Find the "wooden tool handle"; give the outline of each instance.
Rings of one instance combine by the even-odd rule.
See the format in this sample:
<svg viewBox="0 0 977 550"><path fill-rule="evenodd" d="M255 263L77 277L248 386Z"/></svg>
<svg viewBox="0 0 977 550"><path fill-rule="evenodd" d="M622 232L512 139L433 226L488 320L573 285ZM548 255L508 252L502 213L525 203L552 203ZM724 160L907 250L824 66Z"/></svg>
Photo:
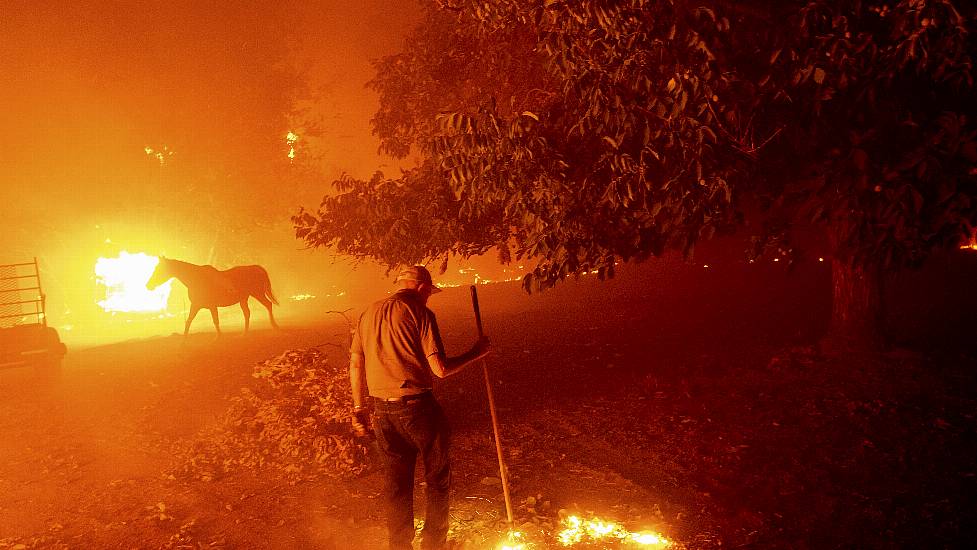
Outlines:
<svg viewBox="0 0 977 550"><path fill-rule="evenodd" d="M472 301L477 327L479 338L483 337L483 330L477 293L477 289L475 285L470 286Z"/></svg>
<svg viewBox="0 0 977 550"><path fill-rule="evenodd" d="M507 521L510 531L513 527L514 518L508 479L508 473L504 461L504 457L500 437L498 421L494 397L486 363L482 360L482 365L496 448L500 475L502 483L506 509ZM483 338L483 332L476 286L472 284L471 289L472 301L479 337Z"/></svg>

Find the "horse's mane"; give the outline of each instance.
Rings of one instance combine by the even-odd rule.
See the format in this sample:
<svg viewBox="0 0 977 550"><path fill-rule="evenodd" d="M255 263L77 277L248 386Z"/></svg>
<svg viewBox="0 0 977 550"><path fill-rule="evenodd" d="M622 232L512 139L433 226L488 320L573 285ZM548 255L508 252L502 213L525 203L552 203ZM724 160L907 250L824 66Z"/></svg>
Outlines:
<svg viewBox="0 0 977 550"><path fill-rule="evenodd" d="M195 264L190 262L179 260L163 257L161 257L161 262L164 261L173 264L177 264L183 266L187 266L192 267L209 269L217 271L215 267L209 264Z"/></svg>

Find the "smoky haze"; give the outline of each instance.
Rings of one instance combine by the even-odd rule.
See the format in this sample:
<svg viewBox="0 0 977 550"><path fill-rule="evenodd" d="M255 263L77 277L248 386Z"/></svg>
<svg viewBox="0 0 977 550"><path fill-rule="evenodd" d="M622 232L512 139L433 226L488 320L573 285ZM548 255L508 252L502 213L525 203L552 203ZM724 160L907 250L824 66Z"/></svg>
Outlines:
<svg viewBox="0 0 977 550"><path fill-rule="evenodd" d="M333 179L344 173L366 178L377 168L393 174L406 164L380 155L369 125L378 98L363 85L374 75L370 61L396 52L420 13L414 2L358 1L291 4L247 2L244 6L212 2L142 3L5 3L0 44L0 105L0 200L2 204L0 264L39 259L48 303L48 320L71 342L100 342L127 337L166 334L183 328L179 319L149 320L146 316L109 315L95 304L105 293L95 279L94 266L98 257L114 257L123 251L160 255L223 267L256 262L268 268L284 315L342 309L353 302L390 290L382 269L366 264L354 270L348 261L320 251L301 250L303 244L294 238L288 217L300 206L315 207ZM183 287L175 283L170 310L178 315L186 307ZM317 298L301 304L288 298L303 293ZM263 311L255 311L255 327L267 326ZM209 320L200 316L193 327L211 329ZM299 136L293 145L285 140L289 131Z"/></svg>

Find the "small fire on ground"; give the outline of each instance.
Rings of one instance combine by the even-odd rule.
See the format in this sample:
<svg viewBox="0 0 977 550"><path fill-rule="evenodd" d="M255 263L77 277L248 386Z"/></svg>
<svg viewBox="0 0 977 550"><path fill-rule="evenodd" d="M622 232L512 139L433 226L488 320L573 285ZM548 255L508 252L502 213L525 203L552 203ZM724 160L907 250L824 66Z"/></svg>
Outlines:
<svg viewBox="0 0 977 550"><path fill-rule="evenodd" d="M141 253L131 254L123 250L116 258L98 258L95 265L96 282L105 287L105 299L97 301L98 305L108 312L165 312L172 282L168 281L153 290L146 289L146 284L159 262L157 257Z"/></svg>
<svg viewBox="0 0 977 550"><path fill-rule="evenodd" d="M590 542L600 540L618 540L622 542L634 544L644 547L650 547L665 548L671 545L670 541L658 533L649 531L631 532L618 523L603 520L598 518L585 519L572 515L564 519L563 524L565 528L558 535L559 542L565 546L569 546L583 542Z"/></svg>
<svg viewBox="0 0 977 550"><path fill-rule="evenodd" d="M961 249L967 249L977 251L977 230L971 234L970 238L962 243L959 247Z"/></svg>
<svg viewBox="0 0 977 550"><path fill-rule="evenodd" d="M562 524L563 529L556 536L557 540L562 546L569 547L585 544L589 546L595 543L612 544L614 548L668 548L672 546L672 542L659 533L647 530L635 532L630 531L618 523L597 518L584 519L575 515L570 515L563 519ZM528 541L523 533L516 531L510 531L504 541L499 543L496 550L533 550L536 546Z"/></svg>

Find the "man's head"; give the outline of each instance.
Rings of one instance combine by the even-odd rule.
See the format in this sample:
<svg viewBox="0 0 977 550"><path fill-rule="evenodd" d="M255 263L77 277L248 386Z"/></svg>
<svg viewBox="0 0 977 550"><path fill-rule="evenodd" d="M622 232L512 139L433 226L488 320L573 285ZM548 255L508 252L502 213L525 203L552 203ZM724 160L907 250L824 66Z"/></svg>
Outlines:
<svg viewBox="0 0 977 550"><path fill-rule="evenodd" d="M415 289L425 302L426 302L430 295L441 291L441 289L434 285L430 272L424 266L416 265L402 269L396 278L396 282L403 288Z"/></svg>

